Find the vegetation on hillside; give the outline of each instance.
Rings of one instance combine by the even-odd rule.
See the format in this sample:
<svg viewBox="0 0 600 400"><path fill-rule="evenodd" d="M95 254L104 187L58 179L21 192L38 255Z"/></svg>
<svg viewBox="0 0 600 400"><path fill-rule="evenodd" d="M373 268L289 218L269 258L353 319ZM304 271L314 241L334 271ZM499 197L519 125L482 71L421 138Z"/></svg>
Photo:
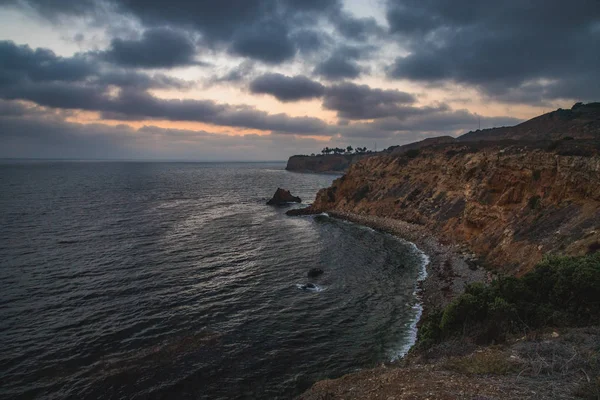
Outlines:
<svg viewBox="0 0 600 400"><path fill-rule="evenodd" d="M352 153L359 154L369 153L372 152L366 148L368 147L357 147L355 150L352 146L348 146L345 148L341 148L337 147L333 148L326 147L321 150L322 155L323 154L354 154Z"/></svg>
<svg viewBox="0 0 600 400"><path fill-rule="evenodd" d="M426 349L444 340L461 336L480 344L501 343L510 333L524 333L546 327L567 327L588 326L596 324L600 321L600 252L581 257L555 257L544 260L532 271L520 278L512 277L500 277L487 286L478 283L468 286L465 292L444 309L431 313L423 320L419 333L418 349Z"/></svg>

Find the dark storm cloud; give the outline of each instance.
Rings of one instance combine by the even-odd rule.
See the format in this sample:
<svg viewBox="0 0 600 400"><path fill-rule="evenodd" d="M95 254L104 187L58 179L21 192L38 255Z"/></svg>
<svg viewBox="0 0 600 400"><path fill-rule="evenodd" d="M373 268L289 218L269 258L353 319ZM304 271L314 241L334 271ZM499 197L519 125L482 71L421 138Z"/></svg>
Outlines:
<svg viewBox="0 0 600 400"><path fill-rule="evenodd" d="M195 121L221 125L299 134L329 134L327 125L318 118L304 117L291 117L286 114L269 114L248 106L236 106L221 104L208 100L169 100L157 98L144 90L157 87L186 88L187 82L159 74L152 77L132 71L117 71L101 72L93 66L97 65L84 58L62 58L45 49L33 50L27 46L17 46L11 42L0 42L0 98L7 100L24 100L48 107L101 112L112 118L127 120L148 118L178 121ZM112 89L113 84L121 89L116 94Z"/></svg>
<svg viewBox="0 0 600 400"><path fill-rule="evenodd" d="M374 18L357 18L345 12L341 12L332 19L338 30L345 38L352 39L358 41L366 41L372 37L384 34L384 30L377 22Z"/></svg>
<svg viewBox="0 0 600 400"><path fill-rule="evenodd" d="M146 68L170 68L174 67L200 64L195 58L196 48L192 40L186 33L166 28L156 28L145 31L140 39L136 40L130 40L115 38L111 42L110 48L106 51L101 53L101 57L114 64L127 67Z"/></svg>
<svg viewBox="0 0 600 400"><path fill-rule="evenodd" d="M292 39L296 45L298 51L302 54L311 54L320 50L324 48L327 43L332 41L331 37L326 33L322 31L318 31L310 29L304 29L296 32L292 35Z"/></svg>
<svg viewBox="0 0 600 400"><path fill-rule="evenodd" d="M267 73L256 78L251 82L249 88L252 93L259 94L268 94L272 95L282 102L286 102L318 98L324 95L325 89L323 85L306 77L301 75L290 77L281 74L271 73Z"/></svg>
<svg viewBox="0 0 600 400"><path fill-rule="evenodd" d="M575 98L589 99L600 96L599 86L595 84L592 90L574 91L573 87L585 88L587 83L595 83L594 77L600 69L600 59L597 55L600 44L600 3L596 0L583 0L567 5L563 0L512 0L500 2L475 2L464 0L449 2L441 0L426 1L411 0L393 1L389 0L387 18L392 32L410 53L404 57L399 57L388 69L388 76L431 83L449 81L470 85L480 88L488 95L507 101L538 103L540 99ZM538 96L528 96L526 91L536 85Z"/></svg>
<svg viewBox="0 0 600 400"><path fill-rule="evenodd" d="M33 83L40 84L41 91L52 82L59 90L67 85L57 83L57 82L72 83L74 90L80 90L85 86L93 90L104 91L106 85L113 85L123 87L134 87L139 89L162 88L169 88L184 89L193 86L190 82L160 74L148 75L143 73L112 68L101 68L95 59L96 55L84 54L79 54L72 57L60 57L50 50L38 48L34 50L26 45L17 45L11 41L0 41L0 93L10 86L12 91L17 90L19 85L25 90L30 90Z"/></svg>
<svg viewBox="0 0 600 400"><path fill-rule="evenodd" d="M338 117L349 120L372 119L395 116L402 112L405 106L415 102L416 98L411 94L397 90L385 90L372 88L367 85L358 85L346 82L341 84L332 86L326 90L323 105L323 107L330 110L337 111Z"/></svg>
<svg viewBox="0 0 600 400"><path fill-rule="evenodd" d="M348 35L350 39L363 40L380 29L373 19L353 17L343 12L341 1L337 0L232 0L210 1L172 0L167 3L157 0L105 0L74 2L35 0L4 0L5 4L19 5L35 9L45 16L54 19L61 16L86 16L101 25L111 25L111 16L128 17L138 21L146 28L151 30L157 27L173 27L200 35L202 44L212 48L227 49L233 54L261 61L270 64L277 64L290 60L299 52L306 54L321 48L324 41L317 35L328 36L320 27L320 22L331 21L342 36ZM149 48L154 44L152 40L143 40L139 43L127 41L115 42L111 53L117 61L124 62L128 65L168 67L169 58L177 65L189 61L188 47L176 47L170 50L181 52L173 54L162 63L158 53L150 55L150 59L146 60L135 50ZM161 46L162 51L168 50Z"/></svg>
<svg viewBox="0 0 600 400"><path fill-rule="evenodd" d="M247 57L265 62L269 64L279 64L294 57L297 50L296 45L291 39L287 28L284 24L273 21L257 24L254 26L240 29L233 38L233 41L230 47L231 52L240 56Z"/></svg>
<svg viewBox="0 0 600 400"><path fill-rule="evenodd" d="M369 55L374 49L372 46L341 46L333 51L331 55L317 64L313 72L315 74L330 80L352 79L360 76L364 72L362 67L358 63L359 60Z"/></svg>
<svg viewBox="0 0 600 400"><path fill-rule="evenodd" d="M272 114L247 106L235 106L217 103L210 100L195 100L161 99L142 91L123 88L118 94L111 94L105 87L86 83L54 82L39 82L35 83L24 83L0 86L0 98L11 100L24 100L31 101L43 106L61 109L71 109L102 112L105 118L124 120L160 119L176 121L194 121L220 125L274 131L283 133L316 135L317 134L329 134L327 124L317 118L307 117L291 117L286 114Z"/></svg>
<svg viewBox="0 0 600 400"><path fill-rule="evenodd" d="M361 67L354 60L348 59L338 55L334 55L317 64L313 72L318 75L331 80L351 79L356 78L361 75L362 71Z"/></svg>
<svg viewBox="0 0 600 400"><path fill-rule="evenodd" d="M306 117L291 117L286 114L272 114L247 106L234 106L226 104L218 104L210 100L198 100L160 99L146 93L131 91L122 91L118 97L108 99L96 110L111 113L105 116L115 119L142 119L149 118L179 121L190 121L203 122L217 125L248 128L262 130L275 131L283 133L316 135L314 134L328 134L328 126L318 118Z"/></svg>
<svg viewBox="0 0 600 400"><path fill-rule="evenodd" d="M26 45L17 46L11 41L0 41L0 85L4 82L12 82L24 79L29 79L36 82L43 81L59 80L66 81L76 81L84 79L92 74L96 73L96 66L83 56L76 56L69 58L59 57L52 51L48 49L39 49L34 50Z"/></svg>
<svg viewBox="0 0 600 400"><path fill-rule="evenodd" d="M107 99L106 95L102 92L103 88L88 84L61 82L41 82L35 83L27 82L13 85L6 85L0 86L0 97L9 100L24 100L34 102L40 105L54 108L91 110L101 107Z"/></svg>

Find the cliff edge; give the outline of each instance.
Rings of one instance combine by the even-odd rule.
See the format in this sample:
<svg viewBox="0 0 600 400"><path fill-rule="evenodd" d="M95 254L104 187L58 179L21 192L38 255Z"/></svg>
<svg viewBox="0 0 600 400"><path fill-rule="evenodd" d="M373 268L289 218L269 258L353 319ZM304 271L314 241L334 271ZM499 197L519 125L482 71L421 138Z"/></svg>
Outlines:
<svg viewBox="0 0 600 400"><path fill-rule="evenodd" d="M511 274L520 275L528 271L547 254L583 255L600 242L600 161L595 144L589 143L587 149L595 154L578 156L577 146L572 148L573 156L569 151L536 147L521 143L489 144L460 143L424 148L416 152L368 158L351 166L347 174L335 181L331 187L320 191L308 212L347 212L402 220L424 227L443 242L462 245L478 256L482 262L495 270Z"/></svg>

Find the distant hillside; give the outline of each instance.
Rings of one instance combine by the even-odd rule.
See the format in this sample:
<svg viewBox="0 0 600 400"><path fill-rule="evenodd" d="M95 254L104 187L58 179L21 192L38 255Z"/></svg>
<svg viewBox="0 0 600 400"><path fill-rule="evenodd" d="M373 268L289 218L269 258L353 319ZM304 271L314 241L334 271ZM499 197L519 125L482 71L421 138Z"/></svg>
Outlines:
<svg viewBox="0 0 600 400"><path fill-rule="evenodd" d="M449 136L442 136L438 137L429 138L416 142L410 143L405 145L389 147L386 151L392 154L401 154L411 150L417 150L425 147L455 142L457 140L453 137Z"/></svg>
<svg viewBox="0 0 600 400"><path fill-rule="evenodd" d="M455 138L448 136L429 138L421 141L399 146L392 146L384 150L376 152L345 154L334 154L309 156L305 155L296 155L289 157L286 170L297 172L326 173L342 173L347 171L349 167L360 160L378 155L391 154L401 154L411 150L416 150L425 147L435 145L456 142Z"/></svg>
<svg viewBox="0 0 600 400"><path fill-rule="evenodd" d="M471 146L480 146L473 142L493 142L504 145L513 145L519 142L538 148L546 148L550 146L561 155L582 155L589 156L593 154L598 154L598 147L600 139L600 102L586 104L580 103L575 104L571 109L560 109L534 118L512 127L503 127L472 131L456 138L445 136L430 138L404 145L392 146L382 151L358 154L336 154L309 156L300 155L292 156L288 161L286 170L298 172L339 173L346 172L350 166L362 159L375 156L390 155L415 154L422 149L434 147L443 147L452 143L471 142ZM489 143L482 146L493 145Z"/></svg>
<svg viewBox="0 0 600 400"><path fill-rule="evenodd" d="M512 127L503 127L472 131L456 138L460 141L483 141L514 140L523 141L556 140L568 137L576 139L600 139L600 102L585 104L577 103L570 109L560 109L534 118Z"/></svg>

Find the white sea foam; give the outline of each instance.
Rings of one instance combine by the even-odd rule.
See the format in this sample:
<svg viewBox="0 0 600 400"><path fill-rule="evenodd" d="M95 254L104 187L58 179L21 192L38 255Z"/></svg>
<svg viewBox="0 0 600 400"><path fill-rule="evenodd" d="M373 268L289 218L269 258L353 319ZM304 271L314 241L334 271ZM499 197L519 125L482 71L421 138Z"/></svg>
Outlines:
<svg viewBox="0 0 600 400"><path fill-rule="evenodd" d="M315 286L311 287L307 287L307 284L296 284L296 287L301 290L312 292L320 292L324 290L324 288L320 286L319 285L313 284Z"/></svg>
<svg viewBox="0 0 600 400"><path fill-rule="evenodd" d="M390 361L394 362L404 357L416 342L418 331L417 325L423 313L423 307L419 298L419 290L418 286L412 294L417 297L417 303L412 308L415 312L415 316L408 326L407 339L406 343L392 353ZM421 264L421 268L416 282L420 282L426 279L427 275L427 267L430 262L430 258L413 243L412 242L408 242L418 253L422 261Z"/></svg>

